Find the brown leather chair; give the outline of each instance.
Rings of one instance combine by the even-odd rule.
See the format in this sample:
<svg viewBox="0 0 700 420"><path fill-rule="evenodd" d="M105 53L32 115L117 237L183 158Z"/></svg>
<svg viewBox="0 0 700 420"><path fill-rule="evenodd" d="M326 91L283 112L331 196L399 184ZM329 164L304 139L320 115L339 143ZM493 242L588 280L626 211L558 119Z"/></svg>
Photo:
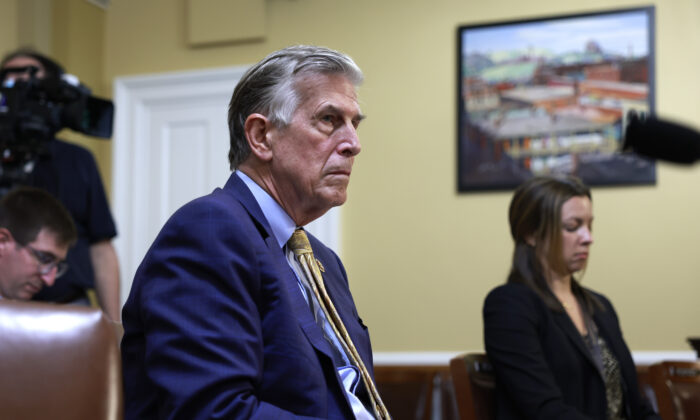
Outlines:
<svg viewBox="0 0 700 420"><path fill-rule="evenodd" d="M495 379L486 354L473 353L458 356L450 360L450 368L459 415L462 420L490 420L495 419Z"/></svg>
<svg viewBox="0 0 700 420"><path fill-rule="evenodd" d="M659 414L665 420L689 420L700 419L700 362L666 361L651 365L649 369L650 381L657 401Z"/></svg>
<svg viewBox="0 0 700 420"><path fill-rule="evenodd" d="M658 407L655 394L652 385L649 371L650 365L646 364L639 364L635 366L637 375L638 387L641 395L647 398L653 409L658 413Z"/></svg>
<svg viewBox="0 0 700 420"><path fill-rule="evenodd" d="M35 420L120 420L123 415L122 387L120 358L114 326L105 318L100 310L83 307L0 300L0 417L10 419Z"/></svg>

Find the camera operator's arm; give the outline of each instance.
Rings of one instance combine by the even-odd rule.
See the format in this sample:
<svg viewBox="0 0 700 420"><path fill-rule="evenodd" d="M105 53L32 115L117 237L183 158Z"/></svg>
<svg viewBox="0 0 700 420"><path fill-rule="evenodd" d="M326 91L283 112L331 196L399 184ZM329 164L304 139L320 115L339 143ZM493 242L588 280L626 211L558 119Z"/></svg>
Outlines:
<svg viewBox="0 0 700 420"><path fill-rule="evenodd" d="M90 255L94 271L95 289L100 306L107 316L114 322L120 322L119 283L119 270L116 252L112 244L111 240L104 240L94 243L90 247Z"/></svg>

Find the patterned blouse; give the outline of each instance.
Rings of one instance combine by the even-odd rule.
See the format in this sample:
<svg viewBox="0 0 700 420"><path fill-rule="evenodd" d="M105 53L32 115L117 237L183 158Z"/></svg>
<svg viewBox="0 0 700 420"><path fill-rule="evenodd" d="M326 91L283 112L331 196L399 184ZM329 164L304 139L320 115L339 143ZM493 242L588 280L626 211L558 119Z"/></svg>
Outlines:
<svg viewBox="0 0 700 420"><path fill-rule="evenodd" d="M620 368L619 363L611 351L603 338L597 334L595 326L592 334L587 334L583 336L584 341L598 363L602 364L602 373L605 385L607 401L607 420L620 420L626 418L624 413L622 383ZM592 336L597 338L596 343L593 343ZM600 353L600 360L595 356Z"/></svg>

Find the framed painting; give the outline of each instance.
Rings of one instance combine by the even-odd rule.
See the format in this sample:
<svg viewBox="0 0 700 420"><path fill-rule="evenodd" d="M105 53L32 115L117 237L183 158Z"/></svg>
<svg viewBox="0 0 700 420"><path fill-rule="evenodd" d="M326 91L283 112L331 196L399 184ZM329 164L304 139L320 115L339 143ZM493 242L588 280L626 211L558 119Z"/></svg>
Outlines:
<svg viewBox="0 0 700 420"><path fill-rule="evenodd" d="M575 174L589 185L652 184L656 181L655 162L635 155L619 153L628 113L634 111L654 114L654 7L638 8L514 21L460 26L458 30L458 186L459 192L512 189L530 176L563 173Z"/></svg>

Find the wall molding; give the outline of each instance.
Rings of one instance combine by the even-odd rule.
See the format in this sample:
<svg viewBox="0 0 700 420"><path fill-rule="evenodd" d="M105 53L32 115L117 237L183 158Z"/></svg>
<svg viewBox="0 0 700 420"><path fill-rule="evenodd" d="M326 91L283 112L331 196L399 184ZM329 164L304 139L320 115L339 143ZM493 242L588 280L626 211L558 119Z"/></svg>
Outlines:
<svg viewBox="0 0 700 420"><path fill-rule="evenodd" d="M475 352L484 352L481 348L480 350L467 350L456 352L442 352L438 351L426 352L376 352L373 354L375 366L390 366L394 365L411 366L418 366L423 365L427 366L444 365L449 364L450 359L460 354ZM636 365L649 365L657 362L666 360L687 361L694 361L698 360L696 353L692 351L660 350L653 351L632 351L632 356Z"/></svg>

